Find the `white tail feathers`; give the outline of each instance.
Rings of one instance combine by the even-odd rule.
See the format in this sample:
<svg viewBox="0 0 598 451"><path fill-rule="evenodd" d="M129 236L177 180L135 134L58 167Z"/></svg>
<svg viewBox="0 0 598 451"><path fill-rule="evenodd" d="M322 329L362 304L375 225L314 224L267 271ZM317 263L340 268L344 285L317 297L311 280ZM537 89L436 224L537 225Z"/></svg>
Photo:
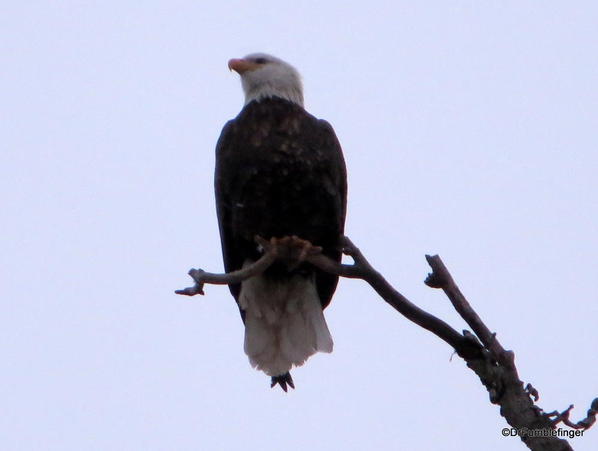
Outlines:
<svg viewBox="0 0 598 451"><path fill-rule="evenodd" d="M251 278L243 282L239 298L240 307L245 311L245 336L244 349L249 358L251 365L271 376L276 376L286 373L294 366L300 366L312 355L317 352L332 352L333 342L325 320L316 288L314 278L296 274L283 282L267 279L260 275Z"/></svg>

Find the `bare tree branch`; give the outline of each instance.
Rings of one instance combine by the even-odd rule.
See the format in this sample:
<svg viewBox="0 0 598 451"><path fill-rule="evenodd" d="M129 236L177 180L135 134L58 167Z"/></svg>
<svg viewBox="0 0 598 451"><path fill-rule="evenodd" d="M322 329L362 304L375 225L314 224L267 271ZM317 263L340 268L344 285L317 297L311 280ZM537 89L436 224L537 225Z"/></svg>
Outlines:
<svg viewBox="0 0 598 451"><path fill-rule="evenodd" d="M594 399L585 418L575 423L568 420L573 405L561 413L557 411L546 413L533 403L539 399L538 391L528 383L525 387L518 375L513 352L505 350L499 341L478 315L461 292L439 256L425 256L432 270L425 282L430 287L442 289L456 310L472 329L473 333L466 330L461 334L445 322L418 307L391 286L379 272L375 270L361 252L347 237L343 237L343 253L352 257L354 264L350 265L339 263L322 254L321 249L296 237L274 238L268 241L256 236L256 240L264 251L263 256L256 262L240 270L225 274L208 273L202 270L192 269L189 273L196 285L174 292L183 295L203 294L203 284L235 284L261 273L277 260L307 262L324 271L344 277L364 280L388 303L406 318L433 333L454 348L470 369L476 373L488 391L491 402L500 406L500 413L512 427L516 429L521 439L531 450L556 451L572 450L568 442L551 433L560 422L574 429L587 430L595 423L598 412L598 398Z"/></svg>
<svg viewBox="0 0 598 451"><path fill-rule="evenodd" d="M187 273L195 280L195 285L181 290L176 290L175 293L182 295L193 296L197 294L204 295L203 286L207 284L226 285L239 283L249 278L262 273L277 259L277 254L275 248L265 253L261 258L251 265L234 272L221 274L205 272L201 269L192 269Z"/></svg>
<svg viewBox="0 0 598 451"><path fill-rule="evenodd" d="M390 285L380 273L374 269L361 252L351 241L348 237L344 237L344 243L343 252L353 258L355 263L351 265L342 265L320 254L311 258L309 262L325 271L345 277L362 279L369 283L376 292L389 304L408 319L433 333L453 347L461 357L481 357L482 348L478 341L459 333L444 321L418 307Z"/></svg>
<svg viewBox="0 0 598 451"><path fill-rule="evenodd" d="M476 313L459 289L440 257L436 256L425 256L433 271L424 282L429 286L442 289L450 300L455 309L473 330L482 343L487 354L487 362L481 362L477 359L465 359L467 366L477 374L489 393L491 402L500 405L501 414L513 428L517 430L522 441L532 450L572 450L567 441L556 436L547 436L561 420L567 425L569 413L573 406L561 414L556 413L558 416L557 420L550 420L551 414L546 414L533 402L539 399L538 391L530 384L524 386L518 375L513 352L505 350L496 337ZM588 429L595 420L595 410L589 409L587 418L578 423L576 429ZM598 399L592 403L592 407L596 407Z"/></svg>
<svg viewBox="0 0 598 451"><path fill-rule="evenodd" d="M561 413L557 411L545 414L549 417L556 417L553 421L553 425L556 426L560 422L562 422L568 426L576 430L581 429L585 430L590 428L596 421L596 417L598 414L598 398L595 398L587 412L586 418L574 423L569 420L570 411L575 407L571 404L566 410Z"/></svg>
<svg viewBox="0 0 598 451"><path fill-rule="evenodd" d="M510 367L514 368L514 357L513 353L505 350L496 338L496 334L491 332L474 310L459 289L453 279L448 270L438 255L432 256L426 255L426 259L433 271L424 282L430 287L443 289L455 309L471 328L475 334L480 340L486 349L488 349L499 362Z"/></svg>

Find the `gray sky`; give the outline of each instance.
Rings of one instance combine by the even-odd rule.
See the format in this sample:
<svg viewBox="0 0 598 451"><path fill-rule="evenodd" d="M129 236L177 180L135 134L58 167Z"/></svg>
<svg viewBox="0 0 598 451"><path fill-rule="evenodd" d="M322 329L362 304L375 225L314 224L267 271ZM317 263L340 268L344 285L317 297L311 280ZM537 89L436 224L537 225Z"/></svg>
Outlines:
<svg viewBox="0 0 598 451"><path fill-rule="evenodd" d="M213 197L214 146L224 122L239 112L243 99L237 74L227 72L227 59L263 50L293 63L304 76L307 110L332 122L343 146L349 171L348 233L380 271L407 297L460 330L466 327L442 294L425 286L425 253L439 253L474 307L508 349L514 349L521 378L541 391L540 407L553 411L575 403L574 419L582 417L598 390L596 346L598 247L598 90L598 3L545 1L484 1L367 2L342 6L317 2L111 2L11 2L1 7L0 178L2 209L0 342L2 349L0 438L6 450L265 450L524 449L517 439L500 436L505 423L474 374L439 339L408 322L375 296L363 282L343 280L326 315L336 345L332 355L317 355L293 373L297 389L287 394L269 388L269 378L251 368L242 349L243 329L236 306L225 287L208 287L206 297L180 298L172 290L190 285L186 272L191 266L220 271L222 266ZM598 449L598 429L572 441L576 450Z"/></svg>

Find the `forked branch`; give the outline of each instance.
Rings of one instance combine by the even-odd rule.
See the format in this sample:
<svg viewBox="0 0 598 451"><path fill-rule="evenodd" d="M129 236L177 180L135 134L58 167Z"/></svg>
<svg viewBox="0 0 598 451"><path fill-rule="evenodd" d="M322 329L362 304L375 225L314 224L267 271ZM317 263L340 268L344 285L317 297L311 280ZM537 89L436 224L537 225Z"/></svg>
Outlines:
<svg viewBox="0 0 598 451"><path fill-rule="evenodd" d="M341 264L322 254L321 249L296 237L266 240L256 236L256 240L263 249L263 256L254 263L234 272L222 274L209 273L199 269L193 269L188 272L196 284L175 293L190 296L203 293L204 284L236 284L263 272L277 260L307 262L326 272L348 278L363 279L388 303L406 318L433 333L454 348L458 355L464 359L468 367L476 373L488 391L492 403L500 405L500 413L512 427L517 430L522 441L532 450L546 450L563 451L572 449L567 441L549 433L561 422L574 429L587 430L595 423L598 412L598 398L594 399L585 418L577 422L569 421L572 406L562 412L545 413L534 402L539 399L538 391L529 384L525 386L518 376L513 352L504 349L494 333L488 328L461 292L439 256L425 256L432 270L425 282L430 287L442 289L456 310L472 329L473 333L465 330L461 334L442 320L416 306L390 285L380 273L374 269L358 248L347 237L343 237L343 252L354 260L353 264Z"/></svg>

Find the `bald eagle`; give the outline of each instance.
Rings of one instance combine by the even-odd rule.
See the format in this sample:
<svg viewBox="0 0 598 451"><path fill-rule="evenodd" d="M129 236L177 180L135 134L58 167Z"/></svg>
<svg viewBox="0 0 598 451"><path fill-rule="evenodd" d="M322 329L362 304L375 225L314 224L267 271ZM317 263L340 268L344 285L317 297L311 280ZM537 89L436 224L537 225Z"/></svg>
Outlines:
<svg viewBox="0 0 598 451"><path fill-rule="evenodd" d="M341 259L340 238L343 234L346 210L346 170L340 144L330 124L311 115L304 108L301 78L296 69L284 61L266 54L256 53L240 59L230 59L228 66L240 75L246 103L238 116L224 126L216 148L215 188L217 212L225 270L229 273L257 260L264 252L255 242L256 234L267 239L294 235L322 248L322 253L336 261ZM324 272L307 263L292 265L277 262L262 274L228 287L238 305L245 327L244 350L253 366L271 376L271 387L279 384L284 391L294 384L289 372L292 367L301 365L316 352L332 352L333 342L322 311L330 302L337 285L338 277Z"/></svg>

